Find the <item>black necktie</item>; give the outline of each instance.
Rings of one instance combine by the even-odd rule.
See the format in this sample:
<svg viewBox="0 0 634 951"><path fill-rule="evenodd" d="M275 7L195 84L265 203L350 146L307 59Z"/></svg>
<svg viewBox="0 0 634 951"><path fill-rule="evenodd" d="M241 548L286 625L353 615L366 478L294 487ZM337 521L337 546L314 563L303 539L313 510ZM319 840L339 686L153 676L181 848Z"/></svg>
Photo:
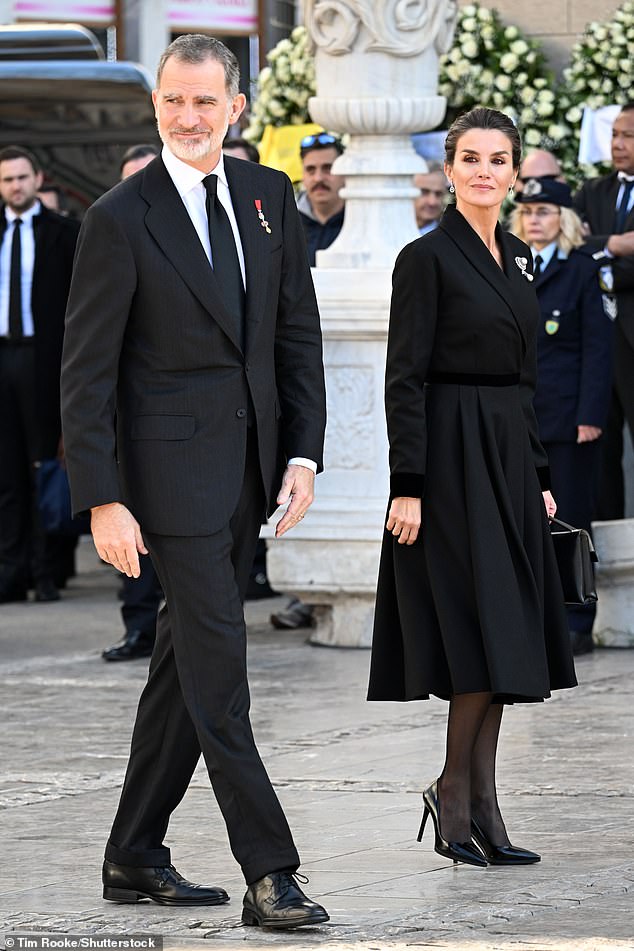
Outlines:
<svg viewBox="0 0 634 951"><path fill-rule="evenodd" d="M535 278L539 277L542 271L543 260L540 254L537 254L534 260L534 269L533 273Z"/></svg>
<svg viewBox="0 0 634 951"><path fill-rule="evenodd" d="M614 227L614 233L619 234L623 232L625 228L625 223L628 216L628 208L630 196L634 185L634 181L623 181L623 188L620 202L615 214Z"/></svg>
<svg viewBox="0 0 634 951"><path fill-rule="evenodd" d="M15 218L12 241L10 265L9 308L9 337L14 338L23 338L22 307L22 280L20 227L23 221L19 218Z"/></svg>
<svg viewBox="0 0 634 951"><path fill-rule="evenodd" d="M212 258L212 265L220 286L224 303L228 312L235 319L240 341L244 344L244 328L245 294L239 260L232 228L227 214L217 195L218 175L210 174L202 180L207 193L206 203Z"/></svg>

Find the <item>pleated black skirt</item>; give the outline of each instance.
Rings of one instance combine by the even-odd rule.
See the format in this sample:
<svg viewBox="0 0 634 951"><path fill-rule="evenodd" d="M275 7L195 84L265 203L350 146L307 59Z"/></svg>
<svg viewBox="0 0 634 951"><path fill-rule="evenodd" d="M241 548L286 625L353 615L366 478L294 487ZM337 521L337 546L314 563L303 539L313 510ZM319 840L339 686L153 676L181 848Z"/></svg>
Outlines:
<svg viewBox="0 0 634 951"><path fill-rule="evenodd" d="M519 385L501 387L436 383L427 387L428 458L421 530L414 546L400 545L388 531L384 533L377 594L368 700L412 700L474 692L492 692L497 702L537 701L549 697L551 690L576 685L566 614L551 539L520 398Z"/></svg>

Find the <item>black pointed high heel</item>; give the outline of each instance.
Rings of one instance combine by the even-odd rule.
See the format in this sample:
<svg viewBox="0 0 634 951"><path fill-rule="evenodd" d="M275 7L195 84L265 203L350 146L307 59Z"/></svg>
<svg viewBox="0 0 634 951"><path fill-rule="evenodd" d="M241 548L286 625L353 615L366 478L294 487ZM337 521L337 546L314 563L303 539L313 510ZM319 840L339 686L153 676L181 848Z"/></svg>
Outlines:
<svg viewBox="0 0 634 951"><path fill-rule="evenodd" d="M476 820L472 819L471 827L472 839L482 851L491 865L503 866L532 864L541 861L541 856L534 852L516 847L511 844L504 846L495 846L488 838Z"/></svg>
<svg viewBox="0 0 634 951"><path fill-rule="evenodd" d="M434 849L439 855L453 860L454 864L461 862L467 863L479 867L487 867L487 862L476 846L469 842L461 843L449 842L443 838L440 831L439 808L437 781L434 781L423 793L424 808L422 820L417 839L420 843L428 817L430 814L434 825L435 837Z"/></svg>

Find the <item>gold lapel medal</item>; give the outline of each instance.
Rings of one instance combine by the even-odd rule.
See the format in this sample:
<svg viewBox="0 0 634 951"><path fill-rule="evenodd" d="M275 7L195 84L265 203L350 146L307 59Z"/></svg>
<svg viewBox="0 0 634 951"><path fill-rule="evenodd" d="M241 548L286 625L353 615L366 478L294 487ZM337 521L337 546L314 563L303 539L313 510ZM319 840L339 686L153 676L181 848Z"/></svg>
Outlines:
<svg viewBox="0 0 634 951"><path fill-rule="evenodd" d="M265 218L264 214L262 211L262 203L260 199L255 199L254 202L257 211L261 226L265 229L268 234L272 233L270 228L269 223Z"/></svg>
<svg viewBox="0 0 634 951"><path fill-rule="evenodd" d="M554 310L550 319L545 322L545 330L548 335L553 335L557 333L559 329L560 323L559 319L561 311L557 310Z"/></svg>
<svg viewBox="0 0 634 951"><path fill-rule="evenodd" d="M515 256L515 262L522 274L529 282L533 282L533 275L527 271L528 261L526 257Z"/></svg>

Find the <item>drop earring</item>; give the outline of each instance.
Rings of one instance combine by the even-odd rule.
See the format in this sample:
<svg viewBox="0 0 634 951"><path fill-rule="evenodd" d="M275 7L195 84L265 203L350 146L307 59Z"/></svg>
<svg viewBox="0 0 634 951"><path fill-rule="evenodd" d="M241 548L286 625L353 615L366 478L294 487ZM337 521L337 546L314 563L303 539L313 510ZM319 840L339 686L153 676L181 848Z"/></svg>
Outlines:
<svg viewBox="0 0 634 951"><path fill-rule="evenodd" d="M514 186L512 183L509 187L508 194L509 198L512 199L514 198Z"/></svg>
<svg viewBox="0 0 634 951"><path fill-rule="evenodd" d="M449 192L452 194L456 193L455 192L455 187L453 181L451 183L450 181Z"/></svg>

